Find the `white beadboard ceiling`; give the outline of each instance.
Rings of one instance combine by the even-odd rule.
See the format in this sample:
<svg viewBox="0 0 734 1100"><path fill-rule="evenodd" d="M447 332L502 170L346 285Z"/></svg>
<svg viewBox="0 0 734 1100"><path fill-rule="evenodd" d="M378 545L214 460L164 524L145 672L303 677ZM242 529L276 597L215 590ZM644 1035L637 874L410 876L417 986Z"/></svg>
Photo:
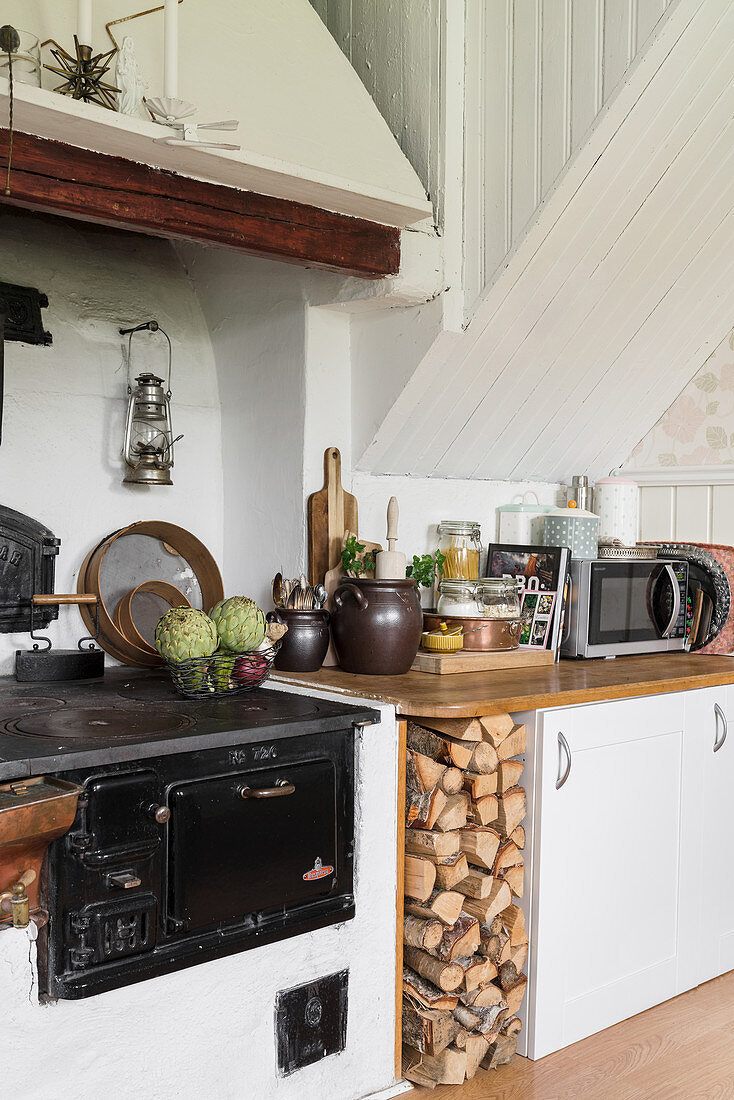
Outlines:
<svg viewBox="0 0 734 1100"><path fill-rule="evenodd" d="M463 334L441 333L393 406L358 466L373 472L445 477L562 480L577 471L596 477L619 465L675 398L731 326L734 301L734 5L725 0L678 0L599 116L588 140L571 160L528 231L484 295L472 322Z"/></svg>

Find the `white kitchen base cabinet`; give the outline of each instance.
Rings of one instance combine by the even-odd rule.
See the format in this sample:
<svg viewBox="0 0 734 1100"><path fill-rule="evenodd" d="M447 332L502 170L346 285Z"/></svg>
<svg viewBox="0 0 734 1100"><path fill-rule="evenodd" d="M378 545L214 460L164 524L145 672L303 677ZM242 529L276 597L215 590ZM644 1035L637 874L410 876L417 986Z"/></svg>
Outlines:
<svg viewBox="0 0 734 1100"><path fill-rule="evenodd" d="M531 964L527 1029L527 1055L535 1060L674 996L734 966L734 877L727 869L734 828L734 739L714 753L715 739L724 737L723 717L714 722L714 703L725 717L728 689L706 689L537 712L534 750Z"/></svg>

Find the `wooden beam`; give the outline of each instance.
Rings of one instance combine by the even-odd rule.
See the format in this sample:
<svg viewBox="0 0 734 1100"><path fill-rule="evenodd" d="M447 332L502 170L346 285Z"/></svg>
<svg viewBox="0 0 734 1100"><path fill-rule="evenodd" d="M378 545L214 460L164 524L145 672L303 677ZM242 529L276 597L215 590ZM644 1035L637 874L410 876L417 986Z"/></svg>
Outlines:
<svg viewBox="0 0 734 1100"><path fill-rule="evenodd" d="M9 204L162 237L209 244L264 257L372 278L398 274L400 259L400 231L395 228L289 201L194 179L121 158L18 132L14 133L10 196L0 192L0 200ZM0 129L0 174L4 177L7 161L8 131Z"/></svg>

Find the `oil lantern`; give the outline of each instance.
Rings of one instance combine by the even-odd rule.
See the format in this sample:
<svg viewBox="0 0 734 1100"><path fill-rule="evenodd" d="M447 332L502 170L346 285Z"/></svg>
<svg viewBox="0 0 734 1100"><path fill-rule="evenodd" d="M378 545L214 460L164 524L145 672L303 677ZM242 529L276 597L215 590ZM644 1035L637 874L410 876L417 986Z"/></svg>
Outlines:
<svg viewBox="0 0 734 1100"><path fill-rule="evenodd" d="M182 436L174 438L170 414L171 344L168 336L154 319L129 329L120 329L122 335L128 334L128 403L123 452L128 471L122 484L173 485L170 472L174 464L174 445ZM164 380L151 372L143 372L131 382L131 353L132 335L143 330L162 333L168 344L168 370L164 389Z"/></svg>

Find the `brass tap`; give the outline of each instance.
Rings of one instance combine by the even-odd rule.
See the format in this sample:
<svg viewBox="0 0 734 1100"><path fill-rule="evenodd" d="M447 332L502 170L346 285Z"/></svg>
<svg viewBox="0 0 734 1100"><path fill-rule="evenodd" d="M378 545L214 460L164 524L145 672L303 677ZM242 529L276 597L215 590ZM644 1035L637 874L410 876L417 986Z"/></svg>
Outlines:
<svg viewBox="0 0 734 1100"><path fill-rule="evenodd" d="M28 927L30 921L29 900L24 887L21 883L16 883L13 887L11 901L12 923L15 928L23 929Z"/></svg>
<svg viewBox="0 0 734 1100"><path fill-rule="evenodd" d="M30 885L36 878L36 873L31 869L22 874L17 882L13 885L12 890L0 893L0 914L4 912L10 912L13 926L22 929L27 928L30 921L30 914L29 901L26 891L26 886Z"/></svg>

